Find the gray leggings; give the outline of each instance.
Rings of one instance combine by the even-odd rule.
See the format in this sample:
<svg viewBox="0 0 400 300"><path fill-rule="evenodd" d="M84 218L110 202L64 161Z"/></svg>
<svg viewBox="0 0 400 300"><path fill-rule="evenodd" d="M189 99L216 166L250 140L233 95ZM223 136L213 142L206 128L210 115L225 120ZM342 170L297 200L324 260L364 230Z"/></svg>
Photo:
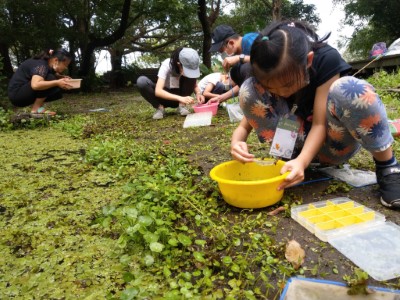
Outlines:
<svg viewBox="0 0 400 300"><path fill-rule="evenodd" d="M161 105L165 107L178 107L179 103L178 101L167 100L156 96L155 91L156 84L147 77L145 76L140 76L137 80L137 86L141 95L156 109ZM190 96L194 91L195 86L197 80L193 78L189 78L182 76L180 78L180 85L179 83L180 88L173 89L163 88L170 93L181 96Z"/></svg>

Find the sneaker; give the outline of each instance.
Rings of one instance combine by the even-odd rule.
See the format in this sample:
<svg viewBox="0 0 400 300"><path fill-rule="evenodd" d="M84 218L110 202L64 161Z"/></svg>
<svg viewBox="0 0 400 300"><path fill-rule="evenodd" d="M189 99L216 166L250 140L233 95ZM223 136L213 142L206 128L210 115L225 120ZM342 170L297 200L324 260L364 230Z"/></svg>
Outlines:
<svg viewBox="0 0 400 300"><path fill-rule="evenodd" d="M160 108L158 108L155 113L154 113L152 118L156 120L163 119L165 115L165 110Z"/></svg>
<svg viewBox="0 0 400 300"><path fill-rule="evenodd" d="M383 168L378 168L376 171L377 181L379 185L381 194L381 202L384 206L392 208L400 208L400 165L398 162L396 165Z"/></svg>
<svg viewBox="0 0 400 300"><path fill-rule="evenodd" d="M182 106L178 106L177 109L177 113L178 113L182 116L186 116L190 114L190 112L186 107Z"/></svg>

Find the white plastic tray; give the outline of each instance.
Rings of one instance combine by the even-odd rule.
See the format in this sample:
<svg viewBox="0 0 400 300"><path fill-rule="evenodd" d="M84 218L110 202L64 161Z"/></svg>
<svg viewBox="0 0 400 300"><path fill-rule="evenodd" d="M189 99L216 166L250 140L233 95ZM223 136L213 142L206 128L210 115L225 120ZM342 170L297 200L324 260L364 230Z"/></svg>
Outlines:
<svg viewBox="0 0 400 300"><path fill-rule="evenodd" d="M389 280L400 276L400 226L390 222L385 222L385 216L345 197L293 207L291 211L291 217L323 241L327 241L355 264L361 268L376 280L381 281Z"/></svg>
<svg viewBox="0 0 400 300"><path fill-rule="evenodd" d="M312 203L291 208L291 217L312 233L316 235L321 240L326 242L330 237L342 234L351 233L359 230L365 226L369 226L373 223L381 223L385 221L385 216L366 207L346 197L340 197L329 200Z"/></svg>
<svg viewBox="0 0 400 300"><path fill-rule="evenodd" d="M207 126L211 125L212 116L212 112L210 110L209 112L205 112L195 113L187 115L183 125L183 128L193 127L202 126Z"/></svg>

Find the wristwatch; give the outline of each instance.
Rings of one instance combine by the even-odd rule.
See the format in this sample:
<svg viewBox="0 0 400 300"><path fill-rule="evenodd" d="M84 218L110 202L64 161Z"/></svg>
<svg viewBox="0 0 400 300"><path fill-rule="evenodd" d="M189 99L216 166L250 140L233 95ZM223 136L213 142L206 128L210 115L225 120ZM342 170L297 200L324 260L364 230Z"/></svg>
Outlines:
<svg viewBox="0 0 400 300"><path fill-rule="evenodd" d="M244 62L245 54L240 54L239 56L239 60L242 65Z"/></svg>

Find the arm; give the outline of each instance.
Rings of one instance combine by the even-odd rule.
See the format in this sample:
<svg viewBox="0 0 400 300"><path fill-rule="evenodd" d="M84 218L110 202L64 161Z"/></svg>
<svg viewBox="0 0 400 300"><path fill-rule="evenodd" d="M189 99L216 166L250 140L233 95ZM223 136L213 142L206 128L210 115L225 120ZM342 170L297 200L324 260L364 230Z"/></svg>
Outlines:
<svg viewBox="0 0 400 300"><path fill-rule="evenodd" d="M238 95L240 87L236 85L230 90L220 95L217 95L209 100L210 103L216 102L221 103L228 100L228 99L233 98L233 97Z"/></svg>
<svg viewBox="0 0 400 300"><path fill-rule="evenodd" d="M198 86L196 81L196 85L194 91L194 92L196 96L196 99L198 103L203 104L205 101L205 97L201 92L200 88Z"/></svg>
<svg viewBox="0 0 400 300"><path fill-rule="evenodd" d="M246 143L247 138L253 128L250 125L247 121L246 117L243 118L233 133L231 141L231 154L233 157L235 159L242 162L249 162L253 161L254 155L249 153L247 144Z"/></svg>
<svg viewBox="0 0 400 300"><path fill-rule="evenodd" d="M207 99L219 96L218 94L215 94L211 92L215 86L213 83L208 83L203 92L203 96Z"/></svg>
<svg viewBox="0 0 400 300"><path fill-rule="evenodd" d="M68 84L68 78L63 78L55 80L51 80L47 81L41 76L37 75L33 75L31 81L31 86L33 90L46 90L55 87L59 87L63 89L70 89L73 87L72 86Z"/></svg>
<svg viewBox="0 0 400 300"><path fill-rule="evenodd" d="M70 76L61 74L60 73L56 73L55 75L58 79L65 78L72 79Z"/></svg>
<svg viewBox="0 0 400 300"><path fill-rule="evenodd" d="M287 162L281 169L281 174L290 171L290 173L278 189L282 189L296 184L304 180L304 171L315 157L325 141L326 135L326 112L327 100L329 89L333 82L337 80L340 77L338 73L325 83L317 88L314 102L312 127L307 137L303 148L298 157L293 160Z"/></svg>
<svg viewBox="0 0 400 300"><path fill-rule="evenodd" d="M222 65L224 69L224 70L228 70L233 66L239 63L240 62L240 58L239 55L233 55L235 56L226 57L223 61ZM247 63L250 62L250 55L245 55L243 61L243 63Z"/></svg>
<svg viewBox="0 0 400 300"><path fill-rule="evenodd" d="M171 93L165 90L164 89L165 83L165 79L159 77L156 84L155 93L156 96L167 100L176 101L185 104L190 104L194 102L193 98L189 96L184 96L184 97L174 94Z"/></svg>

